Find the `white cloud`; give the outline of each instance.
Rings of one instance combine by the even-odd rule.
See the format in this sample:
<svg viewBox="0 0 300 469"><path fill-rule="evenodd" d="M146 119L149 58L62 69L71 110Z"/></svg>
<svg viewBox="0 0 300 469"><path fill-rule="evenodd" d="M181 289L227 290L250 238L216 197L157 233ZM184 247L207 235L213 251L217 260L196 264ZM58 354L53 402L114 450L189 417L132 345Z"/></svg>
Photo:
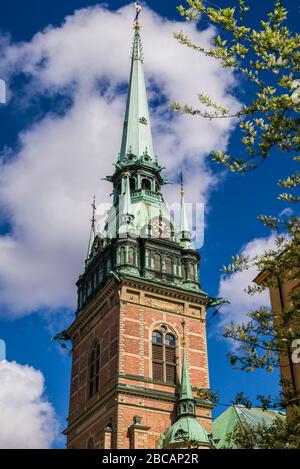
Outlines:
<svg viewBox="0 0 300 469"><path fill-rule="evenodd" d="M26 83L14 100L22 112L42 95L54 100L59 92L70 98L71 106L62 108L57 99L48 113L33 125L25 128L19 136L18 150L7 150L6 161L0 168L0 210L5 214L12 229L10 233L0 238L0 278L1 314L17 317L45 307L51 310L74 307L76 294L74 284L82 268L87 246L91 198L95 192L98 202L110 202L111 186L99 180L113 171L112 163L116 160L120 145L122 124L126 96L119 86L126 84L129 77L132 12L132 4L113 12L99 6L80 10L67 18L61 27L49 27L34 36L31 42L16 44L4 40L0 66L9 87L11 78L21 72L26 75ZM197 42L208 46L214 32L212 28L197 32L195 25L165 20L145 6L142 19L145 68L150 96L169 101L178 100L195 105L196 93L203 90L217 101L231 107L238 105L230 93L234 83L233 74L222 69L220 64L178 44L172 36L173 32L183 29ZM186 168L186 201L197 200L205 202L216 180L206 166L205 157L211 150L225 148L233 124L225 119L210 121L170 113L166 103L151 110L155 149L162 164L168 168L167 178L177 179L181 165ZM171 202L178 197L178 185L166 186L166 199Z"/></svg>
<svg viewBox="0 0 300 469"><path fill-rule="evenodd" d="M267 290L253 295L248 295L244 290L250 285L254 285L253 280L259 273L253 266L250 269L242 272L238 272L233 274L228 277L222 278L220 282L218 295L230 301L232 304L226 304L221 308L220 325L222 328L232 321L235 323L245 320L249 312L263 306L270 306L269 294ZM272 235L267 238L257 238L247 243L241 250L240 254L243 255L252 257L274 248L274 236Z"/></svg>
<svg viewBox="0 0 300 469"><path fill-rule="evenodd" d="M21 365L14 362L0 361L0 413L1 417L0 436L0 449L33 449L50 448L58 433L58 424L53 407L46 399L43 395L44 391L44 378L41 372L27 365Z"/></svg>
<svg viewBox="0 0 300 469"><path fill-rule="evenodd" d="M0 104L5 104L6 100L6 88L5 81L1 79L0 80Z"/></svg>

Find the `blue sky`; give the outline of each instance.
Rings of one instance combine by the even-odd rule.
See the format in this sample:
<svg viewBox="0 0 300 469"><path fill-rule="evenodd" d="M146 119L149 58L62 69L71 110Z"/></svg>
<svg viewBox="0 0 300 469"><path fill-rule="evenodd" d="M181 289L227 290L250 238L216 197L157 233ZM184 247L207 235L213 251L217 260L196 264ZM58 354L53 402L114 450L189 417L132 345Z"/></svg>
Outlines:
<svg viewBox="0 0 300 469"><path fill-rule="evenodd" d="M207 162L206 155L222 142L233 151L241 151L236 132L228 127L223 129L210 127L219 137L210 136L212 144L199 142L205 138L207 130L200 129L201 123L182 117L181 126L174 125L174 131L181 131L183 142L188 148L183 162L187 167L191 164L198 168L195 191L199 189L199 197L206 202L206 219L205 242L201 252L201 276L203 288L212 296L218 295L220 288L220 267L230 261L230 257L254 240L269 237L270 233L256 219L260 213L279 214L287 206L276 199L278 194L277 180L288 175L291 169L287 159L278 153L255 171L243 176L227 174ZM67 293L60 292L51 303L51 291L57 288L55 282L37 297L33 281L27 288L23 305L23 291L16 288L20 283L11 284L0 311L0 335L7 343L7 359L23 365L28 364L42 372L45 378L47 399L53 404L63 430L68 411L70 360L69 355L50 342L50 338L70 322L73 312L71 295L76 300L74 280L66 286ZM30 61L25 51L20 53L19 64L14 63L15 73L6 64L1 72L8 78L10 100L0 108L0 149L5 166L12 161L26 161L25 172L33 156L32 149L37 143L35 130L50 131L55 144L56 130L69 132L68 121L62 129L65 116L80 104L84 116L98 116L86 110L87 101L93 111L94 92L83 78L78 85L71 77L65 85L62 69L57 66L54 75L41 76L27 67ZM80 9L97 5L99 2L78 0L71 1L3 0L1 4L0 29L3 38L10 36L10 46L2 39L3 51L16 44L32 43L32 37L50 25L55 29L61 26L65 17ZM22 231L33 238L29 245L33 255L39 256L34 237L52 230L51 216L56 211L52 204L47 205L47 189L49 181L45 180L32 200L27 199L26 213L34 219L29 230L20 213L21 207L15 199L29 195L21 186L31 178L39 177L37 173L20 174L23 165L14 166L8 174L11 184L16 181L15 190L11 190L1 207L0 235L19 236ZM258 372L249 375L232 369L227 360L228 344L221 339L220 327L216 318L208 328L208 341L211 389L219 391L222 403L229 403L237 391L245 391L252 398L257 394L274 394L277 390L277 375ZM100 163L97 175L86 162L86 172L93 188L82 190L82 206L67 205L62 217L81 217L79 238L66 240L67 245L74 243L73 250L66 254L65 265L58 271L62 279L71 278L82 269L88 234L88 217L90 196L96 184L109 194L110 188L99 180L103 177ZM162 83L166 87L157 95L149 89L152 105L150 112L153 116L155 149L158 154L167 152L169 144L159 132L156 122L163 116L165 101L176 96L176 82L159 81L160 63L164 57L150 50L146 28L149 20L148 34L157 21L145 15L144 27L145 65L147 74L147 46L149 53L149 73L155 85ZM216 93L234 105L247 99L247 84L220 71L211 70L209 63L202 62L202 67L195 68L192 94L202 91L211 73L215 78ZM118 127L116 134L119 135L124 105L124 87L129 71L129 63L124 60L119 77L115 74L115 63L109 64L105 76L99 77L100 93L105 81L118 83L112 90L113 94L109 126ZM175 8L179 2L148 1L149 8L168 20L182 21ZM132 33L129 25L111 16L111 22L117 21L115 30L109 30L101 41L107 41L116 57L118 50L113 44L113 37L128 27L128 38ZM45 197L49 226L40 231L38 224L39 211L34 212L37 199ZM285 3L294 11L290 18L290 27L296 29L299 20L296 5L290 1ZM256 2L250 18L254 25L262 12L262 2ZM21 256L15 255L13 267L28 276ZM41 269L37 274L43 278L43 264L39 265L38 256L27 271ZM172 164L170 175L175 181L178 167L166 155L166 166ZM108 10L116 10L128 3L117 1L107 2ZM64 438L56 438L53 446L64 447ZM74 173L71 186L81 183L79 176ZM191 67L197 66L198 55L194 55L189 63ZM93 155L93 165L97 164L97 146ZM181 72L170 62L174 70L171 77ZM201 160L195 160L198 143ZM18 301L10 300L13 288ZM75 114L74 120L81 129L80 119ZM215 416L226 407L219 406L215 411ZM55 275L55 265L51 265L51 277ZM169 77L167 70L163 69L160 75ZM68 166L61 171L68 177ZM51 239L51 247L56 246L56 239ZM63 254L65 244L58 245ZM130 49L130 38L124 50ZM172 31L171 21L165 26ZM189 124L194 128L189 137ZM96 51L98 46L90 39ZM38 142L37 150L44 147ZM105 115L105 102L101 103ZM199 29L205 29L206 25L201 24ZM172 39L175 48L180 46ZM78 93L84 97L81 103ZM20 248L28 246L25 241ZM87 157L82 153L82 161ZM19 267L15 259L20 259Z"/></svg>

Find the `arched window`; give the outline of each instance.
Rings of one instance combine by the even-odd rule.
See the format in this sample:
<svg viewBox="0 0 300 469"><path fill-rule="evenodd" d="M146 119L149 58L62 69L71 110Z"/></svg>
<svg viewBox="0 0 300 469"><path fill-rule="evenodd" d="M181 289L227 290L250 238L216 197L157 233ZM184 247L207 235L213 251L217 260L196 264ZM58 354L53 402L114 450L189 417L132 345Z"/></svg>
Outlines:
<svg viewBox="0 0 300 469"><path fill-rule="evenodd" d="M174 335L169 333L166 334L156 330L152 334L152 373L153 379L166 382L172 384L176 384L177 379L176 368L176 341Z"/></svg>
<svg viewBox="0 0 300 469"><path fill-rule="evenodd" d="M89 438L89 439L87 443L87 449L94 449L94 443L93 438Z"/></svg>
<svg viewBox="0 0 300 469"><path fill-rule="evenodd" d="M166 334L165 338L165 342L166 346L175 347L175 337L171 334Z"/></svg>
<svg viewBox="0 0 300 469"><path fill-rule="evenodd" d="M168 256L165 259L165 270L167 274L171 274L173 273L172 270L172 258Z"/></svg>
<svg viewBox="0 0 300 469"><path fill-rule="evenodd" d="M135 263L135 249L132 247L130 247L128 253L128 260L129 264L135 265L136 261Z"/></svg>
<svg viewBox="0 0 300 469"><path fill-rule="evenodd" d="M164 380L164 361L163 338L163 334L158 331L154 331L152 335L152 361L153 375L153 379L159 380L162 381Z"/></svg>
<svg viewBox="0 0 300 469"><path fill-rule="evenodd" d="M100 345L98 341L93 345L93 347L90 354L89 365L89 398L90 398L99 391L99 385L100 363Z"/></svg>
<svg viewBox="0 0 300 469"><path fill-rule="evenodd" d="M176 356L175 341L175 337L171 334L166 334L165 339L165 352L166 382L172 383L176 383Z"/></svg>
<svg viewBox="0 0 300 469"><path fill-rule="evenodd" d="M148 179L144 178L143 180L142 178L142 189L149 190L151 190L151 183Z"/></svg>
<svg viewBox="0 0 300 469"><path fill-rule="evenodd" d="M190 279L193 281L196 281L197 273L197 267L195 263L191 263L189 266L190 275Z"/></svg>
<svg viewBox="0 0 300 469"><path fill-rule="evenodd" d="M163 342L163 340L162 333L158 331L154 331L152 335L152 342L155 344L160 344L160 346Z"/></svg>
<svg viewBox="0 0 300 469"><path fill-rule="evenodd" d="M126 253L125 246L121 246L120 249L119 254L120 252L120 264L125 264L126 260Z"/></svg>
<svg viewBox="0 0 300 469"><path fill-rule="evenodd" d="M161 256L157 253L155 253L153 257L154 265L154 269L160 271L161 269Z"/></svg>

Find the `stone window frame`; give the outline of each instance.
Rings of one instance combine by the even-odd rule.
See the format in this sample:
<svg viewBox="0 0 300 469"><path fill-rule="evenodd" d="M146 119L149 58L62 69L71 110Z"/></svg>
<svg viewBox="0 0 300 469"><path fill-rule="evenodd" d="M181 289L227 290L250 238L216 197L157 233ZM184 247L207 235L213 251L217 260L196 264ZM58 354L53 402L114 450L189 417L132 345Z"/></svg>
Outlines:
<svg viewBox="0 0 300 469"><path fill-rule="evenodd" d="M124 243L118 247L117 256L117 264L121 266L126 265L135 266L135 268L138 264L138 253L135 245L133 244Z"/></svg>
<svg viewBox="0 0 300 469"><path fill-rule="evenodd" d="M136 261L136 250L134 246L128 246L128 264L135 266L136 266L137 262Z"/></svg>

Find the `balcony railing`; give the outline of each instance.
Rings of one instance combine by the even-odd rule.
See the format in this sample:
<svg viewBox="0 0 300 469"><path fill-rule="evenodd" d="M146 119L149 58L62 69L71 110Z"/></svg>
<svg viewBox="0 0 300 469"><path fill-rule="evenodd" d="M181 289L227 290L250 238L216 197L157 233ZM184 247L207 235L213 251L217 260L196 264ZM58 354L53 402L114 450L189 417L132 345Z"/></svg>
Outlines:
<svg viewBox="0 0 300 469"><path fill-rule="evenodd" d="M131 195L132 199L141 197L145 196L158 200L162 201L162 195L159 193L146 189L139 189L139 190L131 192Z"/></svg>

